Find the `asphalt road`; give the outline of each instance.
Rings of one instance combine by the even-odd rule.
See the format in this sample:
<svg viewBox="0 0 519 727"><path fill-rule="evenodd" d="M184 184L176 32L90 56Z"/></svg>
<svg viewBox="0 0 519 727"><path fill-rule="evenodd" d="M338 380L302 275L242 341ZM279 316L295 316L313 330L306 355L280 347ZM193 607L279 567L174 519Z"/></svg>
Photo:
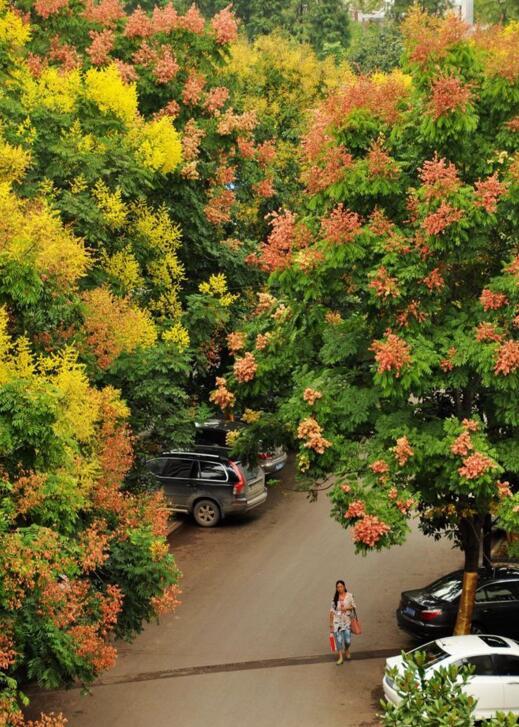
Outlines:
<svg viewBox="0 0 519 727"><path fill-rule="evenodd" d="M404 546L363 557L355 555L350 535L329 518L329 501L322 495L316 503L309 503L303 494L292 491L292 474L288 467L281 483L271 491L267 504L238 520L230 520L213 530L200 530L188 519L170 538L171 548L184 575L182 605L158 625L149 625L132 645L120 645L118 666L103 677L87 697L78 690L34 696L31 716L42 710L63 711L71 727L207 727L260 727L274 725L289 727L343 726L364 727L375 725L385 656L411 645L395 625L394 612L401 590L419 586L460 565L461 557L447 542L436 543L413 530ZM353 642L353 661L337 668L328 647L328 611L335 583L341 577L356 597L364 633Z"/></svg>

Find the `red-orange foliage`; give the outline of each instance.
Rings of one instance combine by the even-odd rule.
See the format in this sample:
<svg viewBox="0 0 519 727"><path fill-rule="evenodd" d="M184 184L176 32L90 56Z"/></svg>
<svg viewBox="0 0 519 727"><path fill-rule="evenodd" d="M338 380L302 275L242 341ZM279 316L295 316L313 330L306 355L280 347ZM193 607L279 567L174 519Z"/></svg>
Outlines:
<svg viewBox="0 0 519 727"><path fill-rule="evenodd" d="M374 277L369 284L369 287L374 289L378 297L385 298L391 297L395 298L400 296L400 292L398 285L398 280L394 277L390 275L386 268L382 266L377 271Z"/></svg>
<svg viewBox="0 0 519 727"><path fill-rule="evenodd" d="M439 235L448 227L458 221L463 217L463 211L455 208L448 203L442 200L442 201L439 207L436 211L432 212L424 219L423 224L424 228L429 235Z"/></svg>
<svg viewBox="0 0 519 727"><path fill-rule="evenodd" d="M468 30L468 25L452 13L445 18L432 17L415 6L407 15L402 25L402 31L404 36L406 49L410 60L423 67L430 62L437 62L446 56L451 48L464 39Z"/></svg>
<svg viewBox="0 0 519 727"><path fill-rule="evenodd" d="M321 227L323 236L329 241L338 244L342 244L350 242L354 239L361 230L362 226L361 218L357 213L346 210L342 202L334 209L328 217L321 220Z"/></svg>
<svg viewBox="0 0 519 727"><path fill-rule="evenodd" d="M388 331L384 340L373 342L371 348L375 353L375 358L378 365L378 372L383 373L387 371L394 371L398 378L403 368L411 362L410 348L405 340L392 332Z"/></svg>
<svg viewBox="0 0 519 727"><path fill-rule="evenodd" d="M440 199L456 191L460 185L460 180L455 165L442 158L438 158L436 154L433 159L425 162L420 172L420 178L424 187L425 197L427 200L436 199Z"/></svg>
<svg viewBox="0 0 519 727"><path fill-rule="evenodd" d="M476 206L482 207L489 213L495 213L497 209L497 202L506 192L506 185L498 180L496 172L488 178L487 179L478 181L475 185L476 191Z"/></svg>
<svg viewBox="0 0 519 727"><path fill-rule="evenodd" d="M435 79L432 84L431 91L431 96L429 104L429 112L434 119L438 119L442 116L453 111L458 111L465 113L472 97L472 93L469 86L465 84L458 78L452 75L443 75Z"/></svg>
<svg viewBox="0 0 519 727"><path fill-rule="evenodd" d="M519 341L513 340L509 340L503 343L502 343L498 350L496 362L494 370L496 374L507 376L515 371L519 370Z"/></svg>

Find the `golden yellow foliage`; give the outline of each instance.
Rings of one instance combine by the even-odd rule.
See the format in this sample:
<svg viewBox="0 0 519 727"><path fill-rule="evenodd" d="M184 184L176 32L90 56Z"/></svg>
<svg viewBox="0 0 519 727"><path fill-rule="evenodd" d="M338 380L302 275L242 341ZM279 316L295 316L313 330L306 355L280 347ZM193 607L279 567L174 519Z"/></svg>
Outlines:
<svg viewBox="0 0 519 727"><path fill-rule="evenodd" d="M42 199L32 202L19 200L13 193L9 184L0 182L0 250L8 260L25 264L32 263L42 279L52 277L67 287L74 287L80 278L84 276L90 265L90 257L83 243L72 235L70 231L64 228L57 214Z"/></svg>
<svg viewBox="0 0 519 727"><path fill-rule="evenodd" d="M303 114L316 103L317 99L326 94L328 90L335 88L352 79L354 74L346 63L339 64L331 57L322 60L317 57L311 46L294 42L281 33L276 33L258 38L252 45L243 38L232 46L227 72L238 79L242 90L242 96L246 110L257 110L260 117L265 114L274 116L291 110Z"/></svg>
<svg viewBox="0 0 519 727"><path fill-rule="evenodd" d="M181 323L177 322L169 329L163 333L162 337L163 341L176 345L181 352L187 349L190 343L190 339L188 331Z"/></svg>
<svg viewBox="0 0 519 727"><path fill-rule="evenodd" d="M2 13L0 16L0 44L7 47L10 50L17 50L21 48L27 43L30 38L30 28L29 24L23 22L22 18L11 10L5 11L6 4L3 0L0 3L0 10Z"/></svg>
<svg viewBox="0 0 519 727"><path fill-rule="evenodd" d="M104 220L111 229L118 229L125 224L128 210L126 205L122 200L121 190L118 188L112 193L102 180L99 180L94 187L93 194L103 215Z"/></svg>
<svg viewBox="0 0 519 727"><path fill-rule="evenodd" d="M85 96L95 103L102 112L114 114L128 125L134 124L138 116L137 90L135 84L124 82L117 67L113 64L105 68L99 69L90 68L87 72L85 78Z"/></svg>
<svg viewBox="0 0 519 727"><path fill-rule="evenodd" d="M22 179L31 160L31 156L29 152L25 150L20 146L13 146L4 141L0 140L0 178L9 182L17 182Z"/></svg>
<svg viewBox="0 0 519 727"><path fill-rule="evenodd" d="M158 210L154 210L143 204L135 208L136 221L135 222L135 228L136 232L143 236L156 250L165 253L177 250L180 245L181 239L181 232L179 227L171 221L166 207L162 206Z"/></svg>
<svg viewBox="0 0 519 727"><path fill-rule="evenodd" d="M30 111L39 107L43 107L51 111L69 113L73 111L82 92L82 80L79 70L64 72L57 68L49 66L43 70L39 77L35 78L24 72L19 72L18 75L23 89L22 94L22 102L26 110Z"/></svg>
<svg viewBox="0 0 519 727"><path fill-rule="evenodd" d="M97 359L98 365L102 368L107 368L121 353L133 351L139 347L146 348L154 344L157 339L157 330L149 312L133 304L126 298L117 298L106 288L98 288L85 292L82 297L85 305L85 319L84 324L88 335L87 340Z"/></svg>
<svg viewBox="0 0 519 727"><path fill-rule="evenodd" d="M199 291L204 294L217 298L219 303L223 306L227 307L237 300L239 296L235 294L231 294L228 290L228 284L225 274L224 273L211 275L208 281L204 282L199 285Z"/></svg>
<svg viewBox="0 0 519 727"><path fill-rule="evenodd" d="M137 145L137 155L145 166L165 174L173 171L182 161L182 147L180 137L168 116L163 117L144 123L135 134Z"/></svg>
<svg viewBox="0 0 519 727"><path fill-rule="evenodd" d="M52 379L60 394L61 398L60 417L55 425L56 432L62 437L73 437L82 442L87 442L94 436L99 415L99 393L90 388L84 366L78 363L76 351L70 346L53 358L54 373Z"/></svg>
<svg viewBox="0 0 519 727"><path fill-rule="evenodd" d="M110 256L103 256L105 270L111 278L116 280L121 286L125 293L130 293L138 287L144 284L139 264L129 247L117 252Z"/></svg>

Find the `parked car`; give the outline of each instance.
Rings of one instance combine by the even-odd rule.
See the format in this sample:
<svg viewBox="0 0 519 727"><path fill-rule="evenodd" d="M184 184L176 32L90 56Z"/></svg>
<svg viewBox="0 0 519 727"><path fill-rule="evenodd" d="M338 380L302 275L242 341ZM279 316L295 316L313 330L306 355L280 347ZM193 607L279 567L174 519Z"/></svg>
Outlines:
<svg viewBox="0 0 519 727"><path fill-rule="evenodd" d="M435 640L412 651L425 651L427 656L426 667L426 678L431 676L440 667L472 665L476 669L463 690L476 699L477 703L474 716L477 721L494 717L497 711L510 712L519 716L519 643L510 639L493 635L467 635ZM395 689L394 680L386 673L383 680L383 688L386 699L395 704L399 704L402 698ZM395 656L386 660L386 668L397 668L400 673L405 670L403 656Z"/></svg>
<svg viewBox="0 0 519 727"><path fill-rule="evenodd" d="M454 628L462 587L463 571L459 570L447 575L424 588L403 592L396 614L399 627L414 637L427 640L433 638L451 635ZM472 622L472 633L493 633L511 636L519 636L519 568L509 567L497 567L489 571L480 568Z"/></svg>
<svg viewBox="0 0 519 727"><path fill-rule="evenodd" d="M230 421L216 418L201 422L195 422L196 434L196 442L205 445L215 445L227 447L227 434L231 432L243 430L246 426L242 421ZM276 473L283 468L287 460L287 453L282 447L278 447L271 451L267 451L259 453L259 463L264 473L268 476Z"/></svg>
<svg viewBox="0 0 519 727"><path fill-rule="evenodd" d="M264 503L267 498L264 474L260 467L249 468L240 462L229 458L227 449L215 446L198 446L191 451L178 451L166 452L147 462L146 466L153 477L162 487L175 512L191 513L199 526L206 527L214 527L225 516L248 511Z"/></svg>

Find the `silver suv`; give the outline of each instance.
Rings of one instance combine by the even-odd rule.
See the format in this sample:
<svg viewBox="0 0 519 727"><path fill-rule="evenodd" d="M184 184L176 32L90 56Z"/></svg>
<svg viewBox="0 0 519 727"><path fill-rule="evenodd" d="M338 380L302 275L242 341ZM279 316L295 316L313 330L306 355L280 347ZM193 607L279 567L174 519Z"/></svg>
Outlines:
<svg viewBox="0 0 519 727"><path fill-rule="evenodd" d="M192 451L178 451L166 452L147 462L146 467L163 489L174 511L179 512L191 513L199 526L206 527L214 527L225 516L250 510L264 503L267 497L264 472L258 467L251 469L238 461L230 459L225 448L214 446L198 446Z"/></svg>

